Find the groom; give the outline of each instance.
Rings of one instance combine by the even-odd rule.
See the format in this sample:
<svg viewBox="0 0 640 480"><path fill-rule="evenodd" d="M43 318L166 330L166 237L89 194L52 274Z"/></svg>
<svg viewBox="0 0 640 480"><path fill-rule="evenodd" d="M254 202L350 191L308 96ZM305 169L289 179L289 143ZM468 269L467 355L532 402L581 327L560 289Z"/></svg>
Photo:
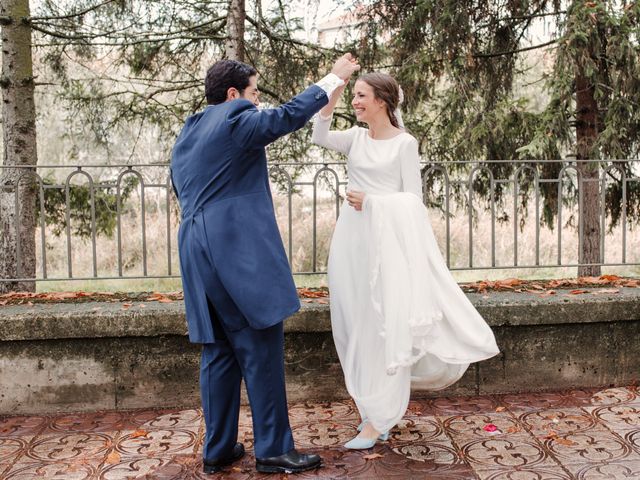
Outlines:
<svg viewBox="0 0 640 480"><path fill-rule="evenodd" d="M233 60L220 60L207 71L205 82L205 92L208 105L203 111L188 118L174 146L171 162L171 176L182 214L178 243L190 342L202 344L200 380L202 406L206 429L203 449L204 473L214 473L242 457L245 447L237 442L241 379L245 381L253 417L254 445L257 471L270 473L300 472L321 466L321 457L296 452L289 423L285 389L283 346L283 320L301 308L275 218L269 183L265 147L275 140L300 128L326 104L333 90L344 83L360 67L348 53L336 61L330 74L279 108L258 110L259 98L256 69Z"/></svg>

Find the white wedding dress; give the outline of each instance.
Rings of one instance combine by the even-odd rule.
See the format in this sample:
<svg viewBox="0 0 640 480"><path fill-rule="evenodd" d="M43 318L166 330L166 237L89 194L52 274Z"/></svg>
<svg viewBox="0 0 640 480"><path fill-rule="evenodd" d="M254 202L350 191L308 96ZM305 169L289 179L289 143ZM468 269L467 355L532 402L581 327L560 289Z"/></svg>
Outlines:
<svg viewBox="0 0 640 480"><path fill-rule="evenodd" d="M406 132L385 140L372 139L365 128L355 127L345 131L329 131L331 120L318 115L314 124L312 142L347 155L348 189L366 193L362 212L343 203L330 246L328 276L333 337L344 373L347 390L356 403L362 418L372 423L376 430L384 432L395 426L405 413L409 400L411 383L420 388L437 390L451 385L461 377L470 363L486 359L499 353L493 333L458 286L447 268L432 232L426 209L422 203L422 188L417 140Z"/></svg>

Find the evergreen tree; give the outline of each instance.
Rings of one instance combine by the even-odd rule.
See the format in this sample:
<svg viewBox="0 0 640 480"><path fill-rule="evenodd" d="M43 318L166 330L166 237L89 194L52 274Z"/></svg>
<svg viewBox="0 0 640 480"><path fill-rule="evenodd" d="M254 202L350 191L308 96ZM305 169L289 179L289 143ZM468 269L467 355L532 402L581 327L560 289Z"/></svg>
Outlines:
<svg viewBox="0 0 640 480"><path fill-rule="evenodd" d="M448 0L376 0L367 10L368 25L365 43L373 66L388 64L403 86L411 113L409 125L422 141L422 148L429 158L448 160L475 159L513 159L553 160L570 153L581 159L602 160L600 167L579 162L577 168L584 182L579 184L578 194L582 196L580 219L584 233L581 255L581 263L600 263L600 185L596 180L610 160L637 157L640 146L640 73L639 2L617 1L506 0L502 1ZM606 208L614 225L619 221L622 178L632 174L630 165L618 163L610 172L613 182L606 187ZM640 216L640 184L628 183L626 215L637 220ZM543 219L552 228L558 200L556 188L543 188L545 203ZM528 59L536 52L553 63L552 69L537 77ZM557 29L539 43L531 42L532 33L543 18ZM556 176L562 167L557 162L541 162L543 175ZM515 166L492 164L495 174L504 176L514 171ZM598 275L601 268L584 266L579 269L579 275ZM388 45L381 45L379 32L390 32L392 39ZM487 183L479 181L473 187L481 194L488 195ZM536 108L534 100L541 97L547 101L543 108ZM526 83L530 84L525 96L519 89ZM500 202L502 190L498 187L495 193Z"/></svg>
<svg viewBox="0 0 640 480"><path fill-rule="evenodd" d="M36 115L34 101L34 82L31 47L31 30L29 24L29 0L3 0L0 4L0 23L2 27L2 77L0 84L3 99L2 110L4 149L3 166L23 168L3 168L0 173L0 278L29 279L35 276L35 221L36 185L33 168L37 163L36 138ZM0 292L15 290L35 290L35 283L27 281L13 282L0 282Z"/></svg>

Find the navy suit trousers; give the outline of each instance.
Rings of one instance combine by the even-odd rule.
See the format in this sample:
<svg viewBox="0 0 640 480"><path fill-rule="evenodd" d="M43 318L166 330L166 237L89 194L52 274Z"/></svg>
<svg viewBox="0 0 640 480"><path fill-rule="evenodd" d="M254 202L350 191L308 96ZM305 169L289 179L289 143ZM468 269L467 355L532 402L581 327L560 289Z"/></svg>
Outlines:
<svg viewBox="0 0 640 480"><path fill-rule="evenodd" d="M206 429L203 450L204 460L210 460L228 457L237 441L241 382L244 377L253 419L254 447L256 459L281 455L295 448L289 422L285 386L284 363L284 330L282 322L265 329L254 329L248 326L239 330L230 331L209 303L216 342L203 344L202 351L200 379L202 405Z"/></svg>

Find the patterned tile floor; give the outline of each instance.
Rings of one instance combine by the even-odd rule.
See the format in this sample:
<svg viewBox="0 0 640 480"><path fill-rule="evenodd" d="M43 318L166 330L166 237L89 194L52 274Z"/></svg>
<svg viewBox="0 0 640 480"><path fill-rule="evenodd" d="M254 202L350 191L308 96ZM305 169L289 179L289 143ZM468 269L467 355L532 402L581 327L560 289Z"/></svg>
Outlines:
<svg viewBox="0 0 640 480"><path fill-rule="evenodd" d="M380 443L371 451L361 452L346 451L341 445L355 434L358 419L351 401L290 405L291 421L297 446L321 454L326 465L323 469L289 477L299 479L480 479L485 480L640 479L640 393L633 387L599 390L576 390L556 393L425 399L412 401L406 416L394 430L388 442ZM28 479L176 479L219 478L230 479L289 478L285 475L262 475L255 472L252 451L251 417L246 408L241 413L240 438L250 451L244 459L220 474L209 476L201 474L200 449L203 431L202 415L199 410L154 410L37 416L0 417L0 479Z"/></svg>

